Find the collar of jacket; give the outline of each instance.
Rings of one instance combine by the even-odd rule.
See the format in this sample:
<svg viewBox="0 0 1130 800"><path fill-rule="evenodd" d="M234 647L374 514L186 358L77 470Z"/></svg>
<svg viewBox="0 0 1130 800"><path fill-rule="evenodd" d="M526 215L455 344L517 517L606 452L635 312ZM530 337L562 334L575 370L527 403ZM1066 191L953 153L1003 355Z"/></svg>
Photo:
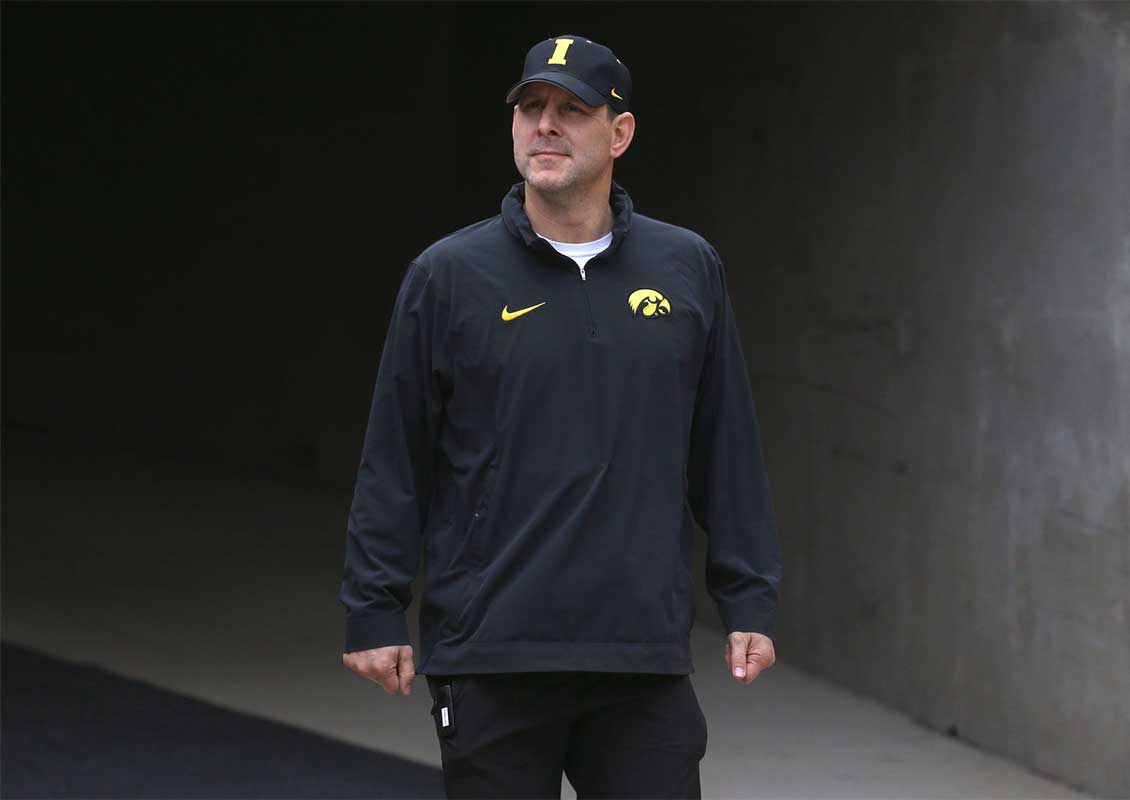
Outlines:
<svg viewBox="0 0 1130 800"><path fill-rule="evenodd" d="M530 248L540 252L556 254L551 245L534 231L524 208L525 192L525 181L516 182L503 199L501 207L503 220L508 230L520 239ZM604 254L611 255L618 249L623 239L629 233L634 204L625 189L613 180L611 185L609 202L614 214L614 220L612 230L612 241Z"/></svg>

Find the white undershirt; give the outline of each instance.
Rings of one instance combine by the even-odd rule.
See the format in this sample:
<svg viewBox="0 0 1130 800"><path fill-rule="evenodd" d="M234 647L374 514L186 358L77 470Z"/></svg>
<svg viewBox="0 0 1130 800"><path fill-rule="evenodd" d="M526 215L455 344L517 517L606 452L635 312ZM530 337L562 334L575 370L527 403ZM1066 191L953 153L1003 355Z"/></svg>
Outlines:
<svg viewBox="0 0 1130 800"><path fill-rule="evenodd" d="M582 272L589 259L602 252L611 244L613 233L609 233L600 238L589 242L577 243L570 243L558 242L538 234L537 235L547 241L558 252L575 260Z"/></svg>

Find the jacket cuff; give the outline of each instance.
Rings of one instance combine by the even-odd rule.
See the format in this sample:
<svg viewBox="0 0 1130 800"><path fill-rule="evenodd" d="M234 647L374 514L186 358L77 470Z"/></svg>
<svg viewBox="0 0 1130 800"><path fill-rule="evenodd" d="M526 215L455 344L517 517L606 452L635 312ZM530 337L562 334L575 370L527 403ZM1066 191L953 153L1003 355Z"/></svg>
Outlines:
<svg viewBox="0 0 1130 800"><path fill-rule="evenodd" d="M411 643L408 634L406 617L403 611L388 612L362 615L347 615L345 626L345 640L344 653L395 645L406 645Z"/></svg>
<svg viewBox="0 0 1130 800"><path fill-rule="evenodd" d="M776 608L766 609L751 608L747 605L743 606L726 606L718 605L719 613L724 625L727 634L735 632L751 632L760 633L772 639L775 631L777 613Z"/></svg>

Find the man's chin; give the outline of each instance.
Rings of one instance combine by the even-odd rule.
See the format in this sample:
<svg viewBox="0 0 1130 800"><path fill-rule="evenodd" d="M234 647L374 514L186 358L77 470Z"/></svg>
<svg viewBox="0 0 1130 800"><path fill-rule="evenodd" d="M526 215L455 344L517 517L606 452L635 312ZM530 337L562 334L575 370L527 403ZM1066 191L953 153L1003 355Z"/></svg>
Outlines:
<svg viewBox="0 0 1130 800"><path fill-rule="evenodd" d="M526 177L526 182L541 192L550 193L564 191L572 188L576 182L570 176L559 173L552 173L540 171L530 171Z"/></svg>

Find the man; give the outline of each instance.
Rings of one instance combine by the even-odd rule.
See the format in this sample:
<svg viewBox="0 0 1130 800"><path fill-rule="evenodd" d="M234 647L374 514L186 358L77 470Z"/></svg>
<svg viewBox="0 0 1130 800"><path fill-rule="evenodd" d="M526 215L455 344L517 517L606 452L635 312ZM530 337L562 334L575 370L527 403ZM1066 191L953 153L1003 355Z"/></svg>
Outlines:
<svg viewBox="0 0 1130 800"><path fill-rule="evenodd" d="M405 615L422 550L426 583L420 610L420 665L431 695L449 797L558 797L563 769L580 796L700 797L698 762L706 751L706 723L690 682L695 519L708 534L707 585L728 632L724 659L735 680L747 684L776 660L772 640L781 570L778 540L746 366L720 259L712 246L694 232L635 213L628 193L612 179L613 163L633 141L632 77L610 49L580 36L562 35L537 43L529 50L521 80L509 90L515 163L523 178L503 199L501 214L468 226L433 244L409 264L400 286L380 363L349 522L341 599L347 610L344 664L393 693L410 694L415 672Z"/></svg>

